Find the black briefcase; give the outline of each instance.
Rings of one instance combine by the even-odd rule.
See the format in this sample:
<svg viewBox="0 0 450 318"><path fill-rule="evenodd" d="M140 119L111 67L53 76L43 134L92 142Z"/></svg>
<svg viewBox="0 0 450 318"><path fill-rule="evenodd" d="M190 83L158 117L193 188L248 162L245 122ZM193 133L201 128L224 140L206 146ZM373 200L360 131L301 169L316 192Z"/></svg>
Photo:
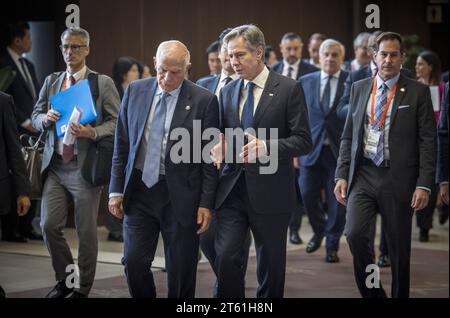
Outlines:
<svg viewBox="0 0 450 318"><path fill-rule="evenodd" d="M101 186L109 184L112 164L112 160L114 145L114 136L109 136L101 139L95 142L91 142L81 171L83 178L88 182L94 186Z"/></svg>

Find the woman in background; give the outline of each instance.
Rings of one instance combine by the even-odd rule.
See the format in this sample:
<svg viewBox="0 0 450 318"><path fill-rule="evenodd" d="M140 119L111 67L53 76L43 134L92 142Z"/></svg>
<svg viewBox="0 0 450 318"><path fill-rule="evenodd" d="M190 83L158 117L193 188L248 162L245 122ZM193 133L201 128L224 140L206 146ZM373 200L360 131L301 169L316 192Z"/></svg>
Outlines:
<svg viewBox="0 0 450 318"><path fill-rule="evenodd" d="M122 99L125 91L128 86L131 82L140 78L141 77L139 69L139 62L135 59L131 57L120 57L115 63L113 67L113 79L121 99Z"/></svg>

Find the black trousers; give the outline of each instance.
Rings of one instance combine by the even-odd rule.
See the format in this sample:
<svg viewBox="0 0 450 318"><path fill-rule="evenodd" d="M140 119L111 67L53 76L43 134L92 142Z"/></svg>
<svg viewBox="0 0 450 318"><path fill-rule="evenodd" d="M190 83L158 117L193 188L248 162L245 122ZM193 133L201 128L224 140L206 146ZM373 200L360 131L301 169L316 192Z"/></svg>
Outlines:
<svg viewBox="0 0 450 318"><path fill-rule="evenodd" d="M379 210L381 214L382 222L385 232L391 262L392 282L392 297L409 297L410 275L411 233L413 211L409 202L401 202L395 197L389 172L389 168L381 168L370 165L364 165L359 167L356 173L353 187L348 197L346 227L345 232L353 257L354 273L357 285L362 296L366 298L373 297L384 297L385 293L380 283L378 288L373 288L365 283L371 272L366 272L367 266L373 264L374 260L371 248L371 227Z"/></svg>
<svg viewBox="0 0 450 318"><path fill-rule="evenodd" d="M195 223L191 226L183 226L177 221L171 206L166 181L162 180L149 189L142 181L140 172L136 169L132 178L133 186L132 193L125 208L124 227L124 256L122 262L125 268L129 290L132 297L145 298L156 298L156 291L151 268L157 247L160 231L164 242L164 249L168 284L168 298L191 298L195 297L197 262L199 247L199 239L196 231L198 227Z"/></svg>
<svg viewBox="0 0 450 318"><path fill-rule="evenodd" d="M278 298L283 297L284 293L286 258L287 230L290 217L290 213L281 214L276 211L269 215L259 213L253 209L248 196L244 173L243 172L221 208L216 211L217 222L216 251L216 267L218 279L218 298L245 298L245 274L242 253L242 247L246 239L249 227L251 229L255 243L257 258L257 277L259 285L256 296L260 298Z"/></svg>

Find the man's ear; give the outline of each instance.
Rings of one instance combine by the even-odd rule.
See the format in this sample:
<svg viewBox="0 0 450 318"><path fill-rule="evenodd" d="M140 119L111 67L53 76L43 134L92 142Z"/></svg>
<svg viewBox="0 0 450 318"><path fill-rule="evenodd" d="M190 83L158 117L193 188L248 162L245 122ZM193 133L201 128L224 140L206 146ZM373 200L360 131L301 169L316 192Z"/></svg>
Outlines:
<svg viewBox="0 0 450 318"><path fill-rule="evenodd" d="M192 64L193 63L189 63L186 67L187 72L188 71L191 70Z"/></svg>
<svg viewBox="0 0 450 318"><path fill-rule="evenodd" d="M157 65L156 57L153 57L154 67L156 70L157 68L156 64Z"/></svg>

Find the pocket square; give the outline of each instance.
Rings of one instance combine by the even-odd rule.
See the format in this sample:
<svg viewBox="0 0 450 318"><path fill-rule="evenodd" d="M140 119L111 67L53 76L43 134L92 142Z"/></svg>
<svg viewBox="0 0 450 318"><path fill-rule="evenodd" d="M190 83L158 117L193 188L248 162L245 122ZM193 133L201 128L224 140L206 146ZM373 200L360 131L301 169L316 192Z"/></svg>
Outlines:
<svg viewBox="0 0 450 318"><path fill-rule="evenodd" d="M411 106L409 105L403 105L398 107L399 111L401 109L409 108Z"/></svg>

